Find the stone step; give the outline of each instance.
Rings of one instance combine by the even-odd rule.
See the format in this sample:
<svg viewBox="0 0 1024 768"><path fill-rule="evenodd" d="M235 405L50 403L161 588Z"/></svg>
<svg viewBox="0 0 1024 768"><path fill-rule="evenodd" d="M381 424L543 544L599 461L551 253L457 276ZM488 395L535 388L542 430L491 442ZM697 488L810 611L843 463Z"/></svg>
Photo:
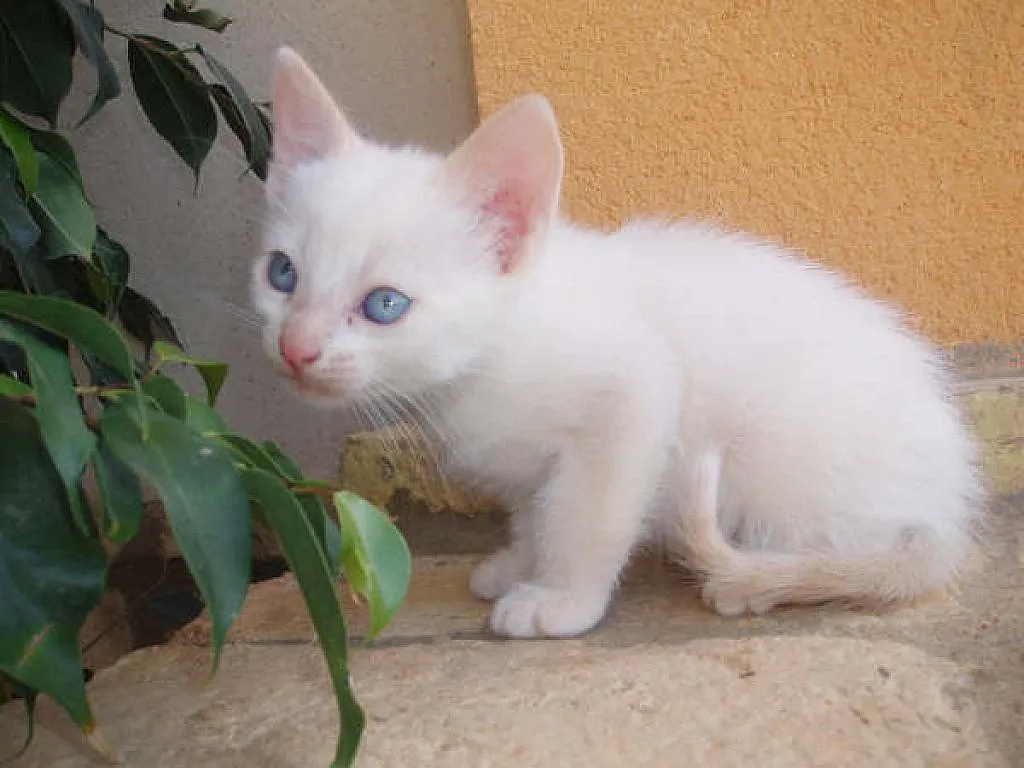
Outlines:
<svg viewBox="0 0 1024 768"><path fill-rule="evenodd" d="M650 560L636 562L603 625L583 639L527 641L496 640L486 629L487 605L471 598L466 585L474 556L417 557L409 598L395 621L371 647L352 650L353 684L369 718L359 765L398 768L539 766L703 766L719 768L1014 768L1024 749L1024 496L996 502L991 533L991 558L954 598L878 615L827 607L784 610L763 618L724 619L707 612L682 574ZM312 768L329 766L338 722L328 680L295 584L289 576L256 585L230 638L218 674L209 682L209 626L200 618L166 646L136 651L97 675L89 687L98 719L127 767ZM46 700L40 707L35 745L12 768L86 768L95 764L62 714ZM25 727L20 706L0 709L0 745L17 745ZM366 626L363 610L349 605L351 622L356 633Z"/></svg>

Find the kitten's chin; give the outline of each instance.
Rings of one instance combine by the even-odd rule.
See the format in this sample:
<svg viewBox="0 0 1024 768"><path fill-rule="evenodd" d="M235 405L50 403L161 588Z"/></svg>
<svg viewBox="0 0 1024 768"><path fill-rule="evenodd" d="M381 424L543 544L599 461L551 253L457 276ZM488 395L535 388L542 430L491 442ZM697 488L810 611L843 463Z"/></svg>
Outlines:
<svg viewBox="0 0 1024 768"><path fill-rule="evenodd" d="M297 390L298 397L306 404L320 410L333 410L344 409L348 407L348 402L346 399L336 396L313 393L309 393Z"/></svg>
<svg viewBox="0 0 1024 768"><path fill-rule="evenodd" d="M306 403L320 409L338 409L347 407L349 403L348 397L327 385L321 382L297 379L292 379L292 388L296 395Z"/></svg>

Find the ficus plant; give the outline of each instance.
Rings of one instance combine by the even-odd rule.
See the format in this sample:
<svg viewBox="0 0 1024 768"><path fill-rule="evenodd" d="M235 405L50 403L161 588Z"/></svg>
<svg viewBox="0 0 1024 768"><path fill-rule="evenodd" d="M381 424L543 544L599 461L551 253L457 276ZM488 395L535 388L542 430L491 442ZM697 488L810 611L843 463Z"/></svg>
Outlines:
<svg viewBox="0 0 1024 768"><path fill-rule="evenodd" d="M337 590L339 582L366 598L372 637L385 626L404 598L412 566L406 542L384 513L335 484L311 479L274 442L256 442L231 430L214 409L228 366L186 354L171 322L149 298L129 287L129 250L97 221L74 151L59 126L106 118L102 108L127 90L106 46L126 46L130 87L153 129L193 172L196 179L223 123L237 139L252 174L265 178L272 126L265 104L256 103L226 67L199 44L187 46L110 25L95 2L80 0L0 0L0 700L22 698L28 717L27 746L38 694L57 700L93 746L110 755L88 700L79 642L80 628L104 591L111 547L130 541L140 529L146 489L156 493L205 604L213 627L213 670L249 587L254 520L272 531L296 579L314 625L338 703L341 724L334 766L351 766L363 731L364 716L350 689L347 629ZM205 35L222 33L232 20L191 0L174 0L163 7L163 17ZM68 120L61 110L72 87L74 58L81 55L95 74L95 93L85 113ZM192 395L174 375L185 366L194 367L205 385L205 397Z"/></svg>

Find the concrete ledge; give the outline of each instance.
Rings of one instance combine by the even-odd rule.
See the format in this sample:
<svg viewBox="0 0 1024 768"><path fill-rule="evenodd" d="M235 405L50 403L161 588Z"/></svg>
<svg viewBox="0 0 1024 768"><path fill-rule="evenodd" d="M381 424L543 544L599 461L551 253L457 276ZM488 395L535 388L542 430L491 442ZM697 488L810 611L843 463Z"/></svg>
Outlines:
<svg viewBox="0 0 1024 768"><path fill-rule="evenodd" d="M341 460L340 483L381 508L387 509L415 551L432 554L454 554L490 551L500 545L504 537L503 524L506 514L499 504L492 499L448 481L438 471L436 461L427 448L400 428L351 434L347 439Z"/></svg>
<svg viewBox="0 0 1024 768"><path fill-rule="evenodd" d="M1003 496L1024 491L1024 376L1015 378L987 379L965 382L960 398L967 416L975 428L983 449L982 467L992 492Z"/></svg>
<svg viewBox="0 0 1024 768"><path fill-rule="evenodd" d="M574 640L502 641L485 630L489 606L472 598L466 586L475 556L418 557L408 600L383 636L370 647L352 647L352 683L367 713L366 744L357 765L384 768L476 768L480 766L623 766L737 768L906 768L1012 768L1024 752L1024 675L1019 644L1024 622L1024 496L994 504L991 558L956 597L880 615L829 608L789 609L760 618L724 619L708 612L677 573L649 560L634 563L607 619L591 635ZM297 587L290 575L256 585L228 639L219 674L209 681L210 627L201 617L166 646L134 652L98 674L89 687L97 717L127 768L306 768L329 765L338 723L330 687ZM38 710L36 744L10 768L92 768L96 765L63 714L45 699ZM0 707L0 744L17 744L25 726L21 706ZM366 626L365 608L346 605L356 633Z"/></svg>
<svg viewBox="0 0 1024 768"><path fill-rule="evenodd" d="M957 344L951 351L951 358L960 378L958 390L964 412L975 428L983 449L983 467L991 491L998 495L1008 495L1024 491L1024 344L1019 345L1002 343Z"/></svg>

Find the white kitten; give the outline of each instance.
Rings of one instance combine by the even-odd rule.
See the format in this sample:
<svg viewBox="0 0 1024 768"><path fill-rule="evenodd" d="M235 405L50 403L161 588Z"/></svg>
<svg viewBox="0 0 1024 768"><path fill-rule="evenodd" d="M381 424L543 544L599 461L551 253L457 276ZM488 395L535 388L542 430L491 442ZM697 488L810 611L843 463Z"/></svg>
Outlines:
<svg viewBox="0 0 1024 768"><path fill-rule="evenodd" d="M494 632L517 637L582 634L602 619L629 553L643 540L665 540L704 580L703 599L721 614L762 613L779 604L845 599L870 603L902 602L950 584L974 547L971 529L983 502L975 470L975 446L950 400L950 380L936 352L902 328L898 315L828 272L754 239L695 226L635 223L609 236L572 225L557 218L563 158L555 117L544 98L528 95L500 110L447 159L413 149L383 148L357 136L320 82L296 53L284 48L277 56L273 97L275 131L264 254L255 267L255 300L265 320L265 346L308 398L337 407L387 397L399 411L426 402L450 466L501 495L514 512L513 543L476 569L470 586L479 597L497 600L490 620Z"/></svg>

